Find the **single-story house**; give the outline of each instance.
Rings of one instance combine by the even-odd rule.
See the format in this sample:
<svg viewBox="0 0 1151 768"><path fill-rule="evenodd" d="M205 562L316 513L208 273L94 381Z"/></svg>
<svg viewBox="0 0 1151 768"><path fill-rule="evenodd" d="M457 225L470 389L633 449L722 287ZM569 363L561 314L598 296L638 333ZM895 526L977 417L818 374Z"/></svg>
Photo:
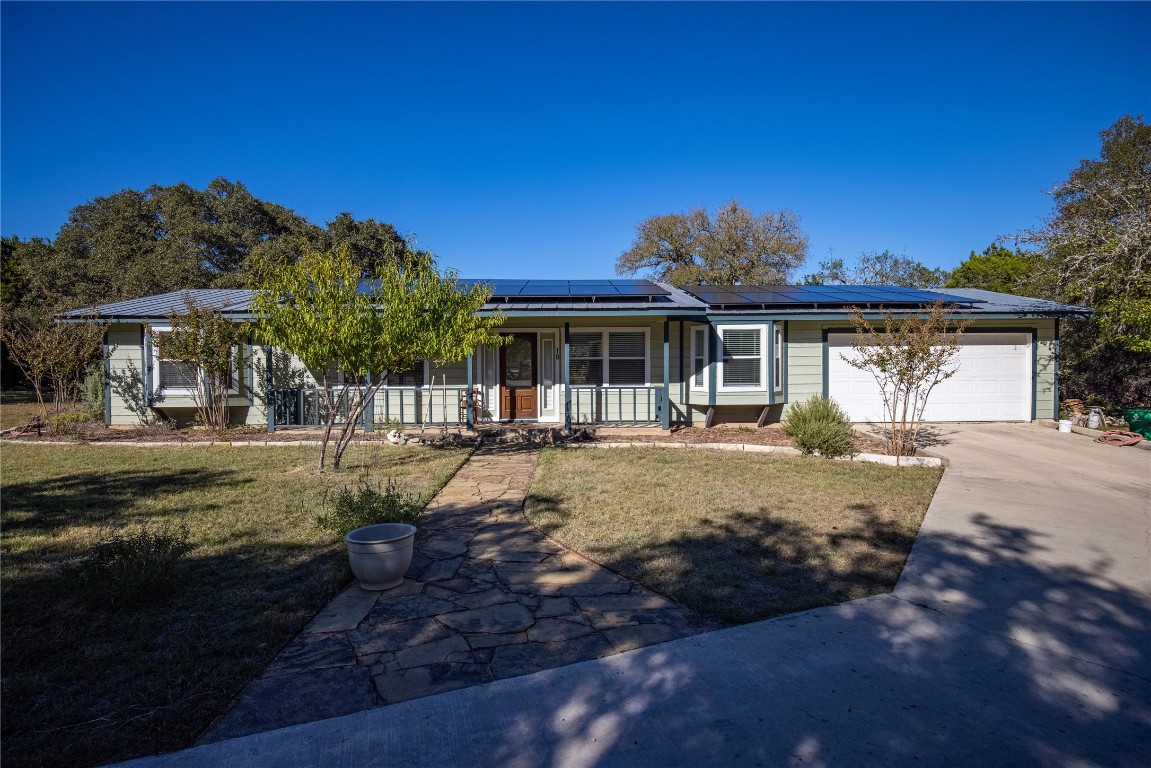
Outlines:
<svg viewBox="0 0 1151 768"><path fill-rule="evenodd" d="M924 417L930 421L1023 421L1054 418L1057 414L1059 318L1090 314L1086 308L975 289L917 290L887 286L801 286L755 285L674 287L645 280L490 280L495 292L483 312L499 311L507 319L500 332L512 338L505 346L477 349L465 360L439 367L426 362L410 371L392 372L373 404L365 427L386 423L471 425L475 422L536 422L569 426L594 424L711 425L719 423L763 423L780 419L788 405L822 394L837 399L854 421L880 421L883 409L878 387L870 375L847 364L854 332L848 317L854 307L879 320L881 310L910 314L941 298L972 321L963 336L957 374L936 387ZM167 317L185 307L185 295L238 320L249 318L250 290L210 290L169 293L73 311L60 316L65 322L95 317L108 323L106 424L134 424L151 414L186 420L194 412L189 390L197 372L160 356L147 328L162 334ZM321 424L323 408L316 375L290 355L252 340L238 355L231 401L234 422L265 425L272 430Z"/></svg>

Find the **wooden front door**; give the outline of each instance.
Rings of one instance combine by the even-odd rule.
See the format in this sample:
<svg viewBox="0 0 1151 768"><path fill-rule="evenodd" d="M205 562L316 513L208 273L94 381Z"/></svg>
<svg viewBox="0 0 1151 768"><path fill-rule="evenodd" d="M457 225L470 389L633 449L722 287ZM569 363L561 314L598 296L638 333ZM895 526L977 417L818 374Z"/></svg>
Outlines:
<svg viewBox="0 0 1151 768"><path fill-rule="evenodd" d="M511 340L500 348L500 418L506 420L538 418L537 386L538 382L537 347L535 332L509 334Z"/></svg>

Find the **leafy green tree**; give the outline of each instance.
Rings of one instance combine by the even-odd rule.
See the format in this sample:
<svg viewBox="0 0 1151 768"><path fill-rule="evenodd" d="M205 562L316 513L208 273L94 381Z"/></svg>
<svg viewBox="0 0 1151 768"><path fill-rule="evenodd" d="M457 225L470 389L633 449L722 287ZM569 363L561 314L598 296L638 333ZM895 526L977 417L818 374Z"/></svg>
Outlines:
<svg viewBox="0 0 1151 768"><path fill-rule="evenodd" d="M297 260L262 262L253 307L257 334L264 341L293 354L321 379L327 416L320 447L319 468L323 472L332 431L344 415L332 453L332 467L337 470L345 450L375 393L387 382L388 372L410 369L425 358L441 364L463 359L479 345L501 343L494 329L503 322L498 314L481 317L478 313L491 296L491 286L475 285L463 290L453 270L441 275L429 256L405 264L396 257L379 262L365 290L361 290L362 272L346 243L329 250L305 249ZM344 383L337 386L333 380L336 371L344 374Z"/></svg>
<svg viewBox="0 0 1151 768"><path fill-rule="evenodd" d="M242 287L247 279L243 266L254 250L280 238L316 235L318 228L282 206L256 199L241 183L218 178L201 191L182 183L166 187L154 186L142 191L128 189L75 207L55 239L50 257L46 258L36 278L45 291L58 291L64 304L79 306L191 288Z"/></svg>
<svg viewBox="0 0 1151 768"><path fill-rule="evenodd" d="M1136 352L1151 353L1151 150L1151 128L1139 117L1125 116L1101 133L1100 159L1084 159L1068 178L1052 190L1055 208L1042 227L1023 231L1018 239L1038 246L1047 258L1045 266L1051 292L1065 300L1095 308L1096 340L1099 344L1117 343Z"/></svg>
<svg viewBox="0 0 1151 768"><path fill-rule="evenodd" d="M678 286L694 284L782 284L790 281L790 275L805 261L809 240L801 228L798 216L790 210L769 211L756 215L734 199L717 209L714 220L703 207L684 213L654 216L638 224L636 241L617 258L616 271L619 275L639 275Z"/></svg>
<svg viewBox="0 0 1151 768"><path fill-rule="evenodd" d="M946 288L975 288L1004 293L1016 293L1026 290L1026 285L1043 256L1039 253L1018 248L1009 249L997 243L992 243L980 253L972 251L969 257L950 273L945 284Z"/></svg>
<svg viewBox="0 0 1151 768"><path fill-rule="evenodd" d="M406 239L398 233L393 225L370 218L358 221L348 212L343 212L327 223L324 239L320 246L328 249L342 245L347 246L355 263L359 266L364 277L372 276L383 263L397 258L407 266L417 260L430 258L432 254L414 249Z"/></svg>
<svg viewBox="0 0 1151 768"><path fill-rule="evenodd" d="M1101 145L1098 159L1083 159L1066 180L1053 188L1054 211L1040 226L1017 234L1016 240L1036 246L1044 258L1038 262L1031 281L1038 296L1089 306L1096 311L1091 319L1061 325L1061 393L1114 408L1151 405L1151 271L1151 129L1140 116L1127 115L1100 133Z"/></svg>
<svg viewBox="0 0 1151 768"><path fill-rule="evenodd" d="M831 258L820 262L816 272L804 276L803 285L814 285L852 284L857 285L891 285L912 288L937 288L943 286L948 274L944 269L931 268L906 255L897 255L888 250L881 252L863 252L851 266L846 265L843 259Z"/></svg>

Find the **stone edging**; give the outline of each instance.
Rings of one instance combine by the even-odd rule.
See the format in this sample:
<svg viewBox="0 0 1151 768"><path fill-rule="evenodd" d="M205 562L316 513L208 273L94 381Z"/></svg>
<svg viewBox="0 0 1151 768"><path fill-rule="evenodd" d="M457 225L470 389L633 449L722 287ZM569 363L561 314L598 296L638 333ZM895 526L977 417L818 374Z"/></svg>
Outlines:
<svg viewBox="0 0 1151 768"><path fill-rule="evenodd" d="M642 442L568 443L555 446L567 448L603 448L648 447L652 446L674 448L738 451L757 453L773 453L786 456L799 456L803 453L794 447L735 443L696 443L648 441ZM878 454L859 453L853 456L833 459L839 461L858 461L896 466L896 457ZM940 467L944 465L944 460L937 457L918 456L920 457L902 457L898 466Z"/></svg>
<svg viewBox="0 0 1151 768"><path fill-rule="evenodd" d="M87 442L39 440L35 441L1 440L5 443L30 445L158 447L319 447L320 441L314 440L282 441L154 441L150 442L110 441L91 441ZM799 450L791 447L737 443L689 443L669 441L645 441L641 442L621 442L559 443L548 447L573 448L592 448L657 447L741 451L756 453L772 453L788 456L803 455ZM859 461L896 466L896 458L888 455L861 453L853 456L833 459L837 461ZM944 460L936 457L919 456L915 457L902 457L899 466L920 466L933 467L944 466ZM355 441L351 445L393 445L385 441ZM459 447L468 447L466 442Z"/></svg>

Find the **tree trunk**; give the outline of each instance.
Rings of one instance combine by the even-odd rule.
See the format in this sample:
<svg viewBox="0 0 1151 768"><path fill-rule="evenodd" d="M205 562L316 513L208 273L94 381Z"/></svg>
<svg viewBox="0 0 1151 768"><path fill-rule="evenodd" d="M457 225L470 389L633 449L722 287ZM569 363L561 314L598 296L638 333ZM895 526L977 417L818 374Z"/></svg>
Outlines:
<svg viewBox="0 0 1151 768"><path fill-rule="evenodd" d="M360 396L349 409L348 418L337 440L336 447L333 454L333 468L338 469L344 453L349 445L351 440L354 436L356 427L363 415L367 407L386 380L385 379L370 386L361 392Z"/></svg>

